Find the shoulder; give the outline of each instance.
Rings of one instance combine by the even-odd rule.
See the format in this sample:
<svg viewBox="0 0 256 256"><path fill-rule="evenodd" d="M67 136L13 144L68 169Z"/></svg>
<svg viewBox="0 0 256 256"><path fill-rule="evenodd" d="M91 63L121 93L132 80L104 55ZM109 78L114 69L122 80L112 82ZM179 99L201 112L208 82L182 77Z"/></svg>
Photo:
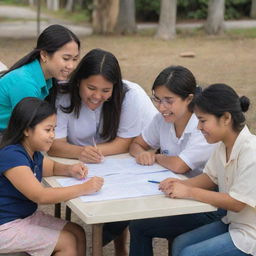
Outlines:
<svg viewBox="0 0 256 256"><path fill-rule="evenodd" d="M0 172L2 172L8 169L18 166L22 165L26 165L30 166L29 163L29 158L25 150L21 145L17 144L15 145L9 145L5 147L0 150Z"/></svg>
<svg viewBox="0 0 256 256"><path fill-rule="evenodd" d="M23 89L32 86L30 85L36 83L35 76L36 75L32 73L27 70L26 65L23 66L17 69L11 71L2 77L1 77L0 81L1 85L8 85L13 88L13 86L18 87Z"/></svg>
<svg viewBox="0 0 256 256"><path fill-rule="evenodd" d="M127 80L123 80L124 85L126 85L128 89L127 94L127 95L133 95L140 96L144 95L142 96L147 96L147 95L143 88L138 84Z"/></svg>
<svg viewBox="0 0 256 256"><path fill-rule="evenodd" d="M60 93L57 95L56 102L56 107L59 108L60 108L60 106L64 107L68 107L70 104L70 94L66 93L64 94Z"/></svg>

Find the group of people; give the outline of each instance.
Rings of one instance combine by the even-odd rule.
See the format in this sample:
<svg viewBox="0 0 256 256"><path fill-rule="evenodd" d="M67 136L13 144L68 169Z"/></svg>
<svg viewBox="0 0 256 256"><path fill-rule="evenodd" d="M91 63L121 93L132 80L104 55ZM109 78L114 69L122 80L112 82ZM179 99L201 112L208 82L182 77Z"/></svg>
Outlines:
<svg viewBox="0 0 256 256"><path fill-rule="evenodd" d="M86 255L86 237L83 228L74 223L54 217L37 210L38 204L53 204L69 200L79 196L98 192L104 184L104 178L94 176L82 184L60 188L46 188L41 183L42 177L54 175L71 176L81 180L87 176L89 170L83 163L99 163L104 160L104 156L129 152L136 160L138 164L151 166L155 162L176 173L188 175L189 179L181 180L170 178L160 182L159 189L169 198L186 198L212 204L218 208L217 212L191 214L104 224L103 230L103 244L114 240L116 256L128 255L125 244L129 227L130 233L130 256L153 256L152 239L156 237L168 239L171 245L170 254L174 256L201 256L210 255L229 256L256 255L256 179L254 174L256 167L256 138L246 126L244 113L248 110L251 101L245 96L240 97L231 87L225 84L213 84L202 90L197 84L193 72L182 66L170 66L161 71L153 83L151 100L139 85L123 79L118 61L112 53L101 49L90 50L80 61L80 42L76 35L62 25L52 25L45 29L38 38L36 48L0 75L0 253L25 252L31 255ZM53 161L40 152L53 156L80 159L80 164L64 165Z"/></svg>

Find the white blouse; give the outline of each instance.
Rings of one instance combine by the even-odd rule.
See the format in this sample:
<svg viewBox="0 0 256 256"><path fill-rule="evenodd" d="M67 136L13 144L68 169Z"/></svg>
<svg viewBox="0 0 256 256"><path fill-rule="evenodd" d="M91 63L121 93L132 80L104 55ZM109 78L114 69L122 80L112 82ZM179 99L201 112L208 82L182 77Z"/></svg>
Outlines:
<svg viewBox="0 0 256 256"><path fill-rule="evenodd" d="M89 109L82 101L79 118L76 118L73 112L68 114L61 111L60 106L69 106L70 102L70 97L67 93L59 97L56 104L57 108L57 125L55 131L55 138L66 138L69 143L82 146L89 145L93 145L93 138L97 144L105 141L100 137L99 132L101 129L100 115L101 117L102 106L101 106L94 110ZM142 130L152 119L158 111L154 106L145 91L137 84L124 80L123 82L130 89L126 92L122 107L120 121L117 136L124 138L131 138L140 135Z"/></svg>
<svg viewBox="0 0 256 256"><path fill-rule="evenodd" d="M218 185L220 192L227 193L233 198L246 204L245 208L239 212L227 211L227 215L222 220L224 223L229 224L229 230L232 240L237 248L248 254L256 255L256 136L250 133L249 129L245 126L237 138L234 145L228 162L226 160L226 149L224 143L220 143L205 166L204 172L209 176L214 183Z"/></svg>
<svg viewBox="0 0 256 256"><path fill-rule="evenodd" d="M154 118L150 124L142 132L142 136L145 141L151 148L156 149L160 148L162 154L165 154L169 156L177 156L181 158L190 168L194 173L198 172L202 172L203 169L213 150L214 150L215 144L208 144L204 137L202 133L197 129L198 121L197 117L193 113L185 128L181 137L177 138L175 130L174 124L170 122L166 122L163 117L159 112Z"/></svg>

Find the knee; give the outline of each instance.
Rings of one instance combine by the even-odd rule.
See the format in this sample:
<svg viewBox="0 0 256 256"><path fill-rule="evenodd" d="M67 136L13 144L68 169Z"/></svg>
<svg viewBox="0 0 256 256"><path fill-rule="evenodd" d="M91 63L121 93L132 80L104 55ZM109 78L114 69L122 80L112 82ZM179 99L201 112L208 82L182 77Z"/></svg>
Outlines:
<svg viewBox="0 0 256 256"><path fill-rule="evenodd" d="M86 235L84 229L79 225L75 223L71 222L67 224L69 225L67 226L69 226L67 230L71 232L75 237L77 240L78 241L82 242L86 242Z"/></svg>
<svg viewBox="0 0 256 256"><path fill-rule="evenodd" d="M69 256L77 255L77 242L76 238L74 234L68 231L63 230L60 235L56 248L56 250L63 253L63 255L71 255Z"/></svg>

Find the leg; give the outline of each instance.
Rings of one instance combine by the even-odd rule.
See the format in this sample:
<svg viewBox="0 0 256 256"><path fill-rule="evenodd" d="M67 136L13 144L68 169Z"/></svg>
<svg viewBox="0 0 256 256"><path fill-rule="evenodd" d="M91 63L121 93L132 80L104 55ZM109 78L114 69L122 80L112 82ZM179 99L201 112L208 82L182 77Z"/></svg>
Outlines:
<svg viewBox="0 0 256 256"><path fill-rule="evenodd" d="M131 236L130 245L130 256L149 256L153 255L152 240L154 237L165 238L172 240L177 236L185 232L192 230L205 224L207 224L220 219L224 213L214 212L212 213L203 213L183 215L171 216L160 218L147 219L132 221L130 224L130 232Z"/></svg>
<svg viewBox="0 0 256 256"><path fill-rule="evenodd" d="M53 253L54 256L74 256L78 255L77 250L77 243L76 238L71 232L63 230L63 231L60 232L59 238L55 247Z"/></svg>
<svg viewBox="0 0 256 256"><path fill-rule="evenodd" d="M128 233L128 228L124 228L126 229L114 240L115 250L115 255L118 256L128 256L128 253L126 245Z"/></svg>
<svg viewBox="0 0 256 256"><path fill-rule="evenodd" d="M127 248L126 249L127 236L128 232L127 228L129 224L129 221L122 221L118 222L113 222L104 224L103 229L103 246L114 240L115 250L115 254L119 256L124 256L128 255Z"/></svg>
<svg viewBox="0 0 256 256"><path fill-rule="evenodd" d="M86 236L83 228L75 223L70 222L66 224L63 230L71 233L75 236L77 245L78 256L84 256L86 253Z"/></svg>
<svg viewBox="0 0 256 256"><path fill-rule="evenodd" d="M243 256L247 255L235 247L235 246L228 231L228 226L220 221L219 221L201 227L189 232L185 233L181 235L176 238L173 244L173 251L172 256L203 256L207 255L216 256Z"/></svg>
<svg viewBox="0 0 256 256"><path fill-rule="evenodd" d="M102 256L102 234L103 224L93 224L92 227L92 256Z"/></svg>

